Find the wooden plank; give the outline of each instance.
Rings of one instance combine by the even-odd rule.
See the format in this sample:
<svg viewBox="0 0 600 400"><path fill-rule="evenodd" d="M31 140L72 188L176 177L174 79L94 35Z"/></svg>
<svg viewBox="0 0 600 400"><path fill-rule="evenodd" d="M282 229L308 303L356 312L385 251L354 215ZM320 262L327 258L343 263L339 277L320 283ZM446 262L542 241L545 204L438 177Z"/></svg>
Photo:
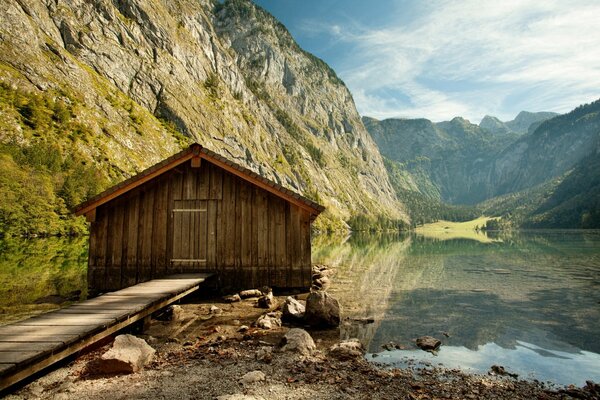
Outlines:
<svg viewBox="0 0 600 400"><path fill-rule="evenodd" d="M90 224L90 234L89 241L88 258L87 281L88 287L96 287L95 277L97 267L96 263L98 243L98 230L99 226L97 222L95 221Z"/></svg>
<svg viewBox="0 0 600 400"><path fill-rule="evenodd" d="M258 287L261 286L259 276L260 266L258 262L258 229L259 225L258 216L257 198L261 194L257 191L261 190L256 187L251 187L252 193L250 201L251 210L250 211L251 224L250 237L250 263L252 270L251 280L254 287Z"/></svg>
<svg viewBox="0 0 600 400"><path fill-rule="evenodd" d="M106 256L108 237L107 231L108 227L108 216L106 212L106 207L97 208L97 214L98 244L95 259L96 268L94 271L94 286L90 287L90 292L93 293L96 291L102 291L106 289Z"/></svg>
<svg viewBox="0 0 600 400"><path fill-rule="evenodd" d="M205 165L199 169L195 171L197 180L196 185L196 199L205 200L209 199L209 170Z"/></svg>
<svg viewBox="0 0 600 400"><path fill-rule="evenodd" d="M64 326L90 326L88 325L105 326L116 320L116 318L104 318L92 315L88 316L74 315L71 317L64 315L59 316L49 316L33 318L20 322L20 325L25 326L51 326L55 327Z"/></svg>
<svg viewBox="0 0 600 400"><path fill-rule="evenodd" d="M34 325L25 325L21 323L17 323L0 327L0 336L21 335L39 336L50 337L57 337L53 340L62 340L61 336L68 335L75 335L77 336L87 332L99 329L97 326L93 325L86 326L76 325L59 327L61 326L52 326L42 329Z"/></svg>
<svg viewBox="0 0 600 400"><path fill-rule="evenodd" d="M300 211L295 205L290 205L289 210L289 225L286 226L289 233L290 241L288 242L289 260L291 271L291 286L297 288L304 287L304 279L303 275L304 271L302 267L301 256L301 243L302 239L301 232L301 226Z"/></svg>
<svg viewBox="0 0 600 400"><path fill-rule="evenodd" d="M197 230L197 238L198 258L205 260L203 264L202 262L195 271L199 271L205 269L207 264L208 256L207 252L208 240L209 233L208 232L208 217L207 212L196 213L199 222ZM198 205L202 209L207 210L207 200L201 200Z"/></svg>
<svg viewBox="0 0 600 400"><path fill-rule="evenodd" d="M252 199L253 188L243 181L239 181L240 188L239 201L241 204L241 217L238 222L241 227L240 232L241 237L240 242L240 263L239 267L244 271L243 278L249 281L243 283L250 287L254 287L257 283L252 280L253 274L252 272L255 267L252 263L251 254L252 236L252 207L251 203Z"/></svg>
<svg viewBox="0 0 600 400"><path fill-rule="evenodd" d="M19 333L21 334L5 335L0 333L0 341L4 343L6 342L25 343L46 343L63 343L67 344L76 341L81 335L70 335L62 334L58 335L54 334L50 335L36 335L27 333L25 334ZM40 328L35 328L38 330Z"/></svg>
<svg viewBox="0 0 600 400"><path fill-rule="evenodd" d="M275 199L274 206L274 211L276 219L275 226L276 231L275 236L275 271L276 283L273 283L273 286L284 287L288 286L287 256L286 230L285 225L285 209L286 203L280 199Z"/></svg>
<svg viewBox="0 0 600 400"><path fill-rule="evenodd" d="M223 180L223 176L224 174L222 170L214 165L209 163L204 163L205 167L208 166L209 172L209 198L216 200L222 200L223 196L222 186Z"/></svg>
<svg viewBox="0 0 600 400"><path fill-rule="evenodd" d="M207 270L217 270L216 255L217 225L217 201L213 200L207 200L207 248L206 253L207 265L206 263Z"/></svg>
<svg viewBox="0 0 600 400"><path fill-rule="evenodd" d="M108 224L108 241L106 258L107 272L105 289L112 290L117 290L121 288L121 269L122 247L122 240L124 215L124 202L121 201L116 204L111 204L107 205L107 209L109 217Z"/></svg>
<svg viewBox="0 0 600 400"><path fill-rule="evenodd" d="M64 343L59 341L47 342L25 342L3 341L0 337L0 352L28 352L33 351L41 353L47 352L64 345ZM0 363L4 362L3 361L2 357L0 357Z"/></svg>
<svg viewBox="0 0 600 400"><path fill-rule="evenodd" d="M138 251L138 282L143 282L151 279L152 273L152 240L153 220L154 198L155 193L154 186L146 189L140 199L142 203L140 222L141 222L138 234L140 247Z"/></svg>
<svg viewBox="0 0 600 400"><path fill-rule="evenodd" d="M17 365L8 363L6 364L0 363L0 376L12 369Z"/></svg>
<svg viewBox="0 0 600 400"><path fill-rule="evenodd" d="M164 276L167 272L167 245L168 215L168 201L169 189L167 181L163 179L157 185L155 200L153 217L152 248L152 277Z"/></svg>
<svg viewBox="0 0 600 400"><path fill-rule="evenodd" d="M275 209L276 207L276 200L273 196L269 195L267 199L268 204L267 206L269 219L268 238L268 260L267 264L269 268L269 272L268 285L272 287L277 284L276 256L277 252L277 236L276 238L277 230L277 217Z"/></svg>
<svg viewBox="0 0 600 400"><path fill-rule="evenodd" d="M230 278L234 269L235 247L235 218L233 218L235 215L235 188L232 175L226 174L223 178L223 211L222 220L224 224L223 235L222 240L224 244L224 253L223 258L225 267L223 272L229 275Z"/></svg>
<svg viewBox="0 0 600 400"><path fill-rule="evenodd" d="M260 285L269 285L269 254L270 250L269 241L269 224L268 201L267 193L258 188L258 191L256 201L256 205L258 213L257 223L258 227L257 248L257 264L259 268L259 279Z"/></svg>
<svg viewBox="0 0 600 400"><path fill-rule="evenodd" d="M193 170L186 165L184 169L183 180L183 186L182 199L187 200L196 199L196 177L195 170Z"/></svg>
<svg viewBox="0 0 600 400"><path fill-rule="evenodd" d="M242 210L243 202L242 195L243 183L240 179L234 178L233 179L234 190L233 195L235 201L234 209L235 215L233 232L234 232L233 254L234 276L235 278L233 283L234 287L243 287L247 283L243 281L244 277L244 272L242 265L242 231L244 220L243 222Z"/></svg>
<svg viewBox="0 0 600 400"><path fill-rule="evenodd" d="M140 202L139 193L137 193L129 199L126 217L128 221L126 234L127 238L127 246L125 252L125 263L122 276L122 286L125 287L131 286L137 282L137 267L138 245L138 230L139 224Z"/></svg>
<svg viewBox="0 0 600 400"><path fill-rule="evenodd" d="M22 363L30 359L36 357L40 357L44 354L36 351L24 351L22 352L0 352L0 363L3 364L11 364L9 363L18 364Z"/></svg>
<svg viewBox="0 0 600 400"><path fill-rule="evenodd" d="M311 259L311 240L310 221L311 215L304 210L300 210L300 224L301 230L300 234L301 252L300 258L301 268L303 272L303 287L309 288L312 282Z"/></svg>

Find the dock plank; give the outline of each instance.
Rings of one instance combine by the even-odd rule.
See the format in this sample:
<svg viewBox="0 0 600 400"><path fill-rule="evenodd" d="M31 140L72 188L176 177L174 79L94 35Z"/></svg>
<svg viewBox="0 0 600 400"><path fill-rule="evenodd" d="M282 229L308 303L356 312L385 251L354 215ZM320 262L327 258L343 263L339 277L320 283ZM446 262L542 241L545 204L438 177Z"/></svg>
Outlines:
<svg viewBox="0 0 600 400"><path fill-rule="evenodd" d="M14 363L5 363L7 364L0 363L0 375L1 375L7 372L12 369L16 366Z"/></svg>
<svg viewBox="0 0 600 400"><path fill-rule="evenodd" d="M64 345L64 342L58 342L54 341L50 342L5 342L0 340L0 352L12 352L33 351L40 352L51 351L56 348ZM0 357L0 362L2 362L2 357Z"/></svg>
<svg viewBox="0 0 600 400"><path fill-rule="evenodd" d="M0 326L0 391L112 334L129 325L146 317L199 288L200 284L211 274L186 274L181 276L170 276L142 283L132 287L109 293L75 304L63 309L36 316L17 323Z"/></svg>
<svg viewBox="0 0 600 400"><path fill-rule="evenodd" d="M37 351L21 351L19 352L0 352L0 364L18 364L23 363L32 358L44 355Z"/></svg>

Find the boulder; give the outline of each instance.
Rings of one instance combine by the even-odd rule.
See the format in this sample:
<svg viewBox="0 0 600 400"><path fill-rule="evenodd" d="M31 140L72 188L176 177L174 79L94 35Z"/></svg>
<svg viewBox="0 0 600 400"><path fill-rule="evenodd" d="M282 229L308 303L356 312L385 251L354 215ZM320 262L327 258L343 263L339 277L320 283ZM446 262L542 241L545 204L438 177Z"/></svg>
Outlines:
<svg viewBox="0 0 600 400"><path fill-rule="evenodd" d="M329 354L339 359L343 360L347 360L356 358L364 356L364 348L361 342L357 339L349 339L333 345L329 350Z"/></svg>
<svg viewBox="0 0 600 400"><path fill-rule="evenodd" d="M281 351L289 351L298 353L304 355L309 355L317 348L312 338L308 332L302 329L298 328L293 328L288 331L284 336L280 344L281 348Z"/></svg>
<svg viewBox="0 0 600 400"><path fill-rule="evenodd" d="M248 290L244 290L240 292L239 291L239 296L243 299L254 297L261 297L263 294L263 292L257 289L250 289Z"/></svg>
<svg viewBox="0 0 600 400"><path fill-rule="evenodd" d="M262 315L258 318L254 324L257 327L264 329L271 329L277 327L281 327L281 312L271 312Z"/></svg>
<svg viewBox="0 0 600 400"><path fill-rule="evenodd" d="M117 336L114 341L112 348L102 355L97 365L98 369L103 373L131 373L139 371L154 358L155 350L143 340L132 335L126 334Z"/></svg>
<svg viewBox="0 0 600 400"><path fill-rule="evenodd" d="M305 318L305 322L313 326L328 326L337 327L340 323L340 314L341 312L339 302L326 292L322 291L310 293L306 301Z"/></svg>
<svg viewBox="0 0 600 400"><path fill-rule="evenodd" d="M416 341L416 345L423 350L428 351L434 351L438 349L441 344L441 341L433 337L429 336L425 336L418 338Z"/></svg>
<svg viewBox="0 0 600 400"><path fill-rule="evenodd" d="M245 374L241 377L240 381L243 385L247 385L266 380L266 376L263 372L259 370L254 370L256 371L252 371Z"/></svg>
<svg viewBox="0 0 600 400"><path fill-rule="evenodd" d="M305 307L302 303L290 296L286 298L284 305L283 303L282 312L283 313L282 317L284 320L297 322L303 319L305 314Z"/></svg>
<svg viewBox="0 0 600 400"><path fill-rule="evenodd" d="M272 291L268 291L266 294L260 297L259 296L258 303L257 302L258 307L268 309L272 309L277 307L277 301L274 297Z"/></svg>

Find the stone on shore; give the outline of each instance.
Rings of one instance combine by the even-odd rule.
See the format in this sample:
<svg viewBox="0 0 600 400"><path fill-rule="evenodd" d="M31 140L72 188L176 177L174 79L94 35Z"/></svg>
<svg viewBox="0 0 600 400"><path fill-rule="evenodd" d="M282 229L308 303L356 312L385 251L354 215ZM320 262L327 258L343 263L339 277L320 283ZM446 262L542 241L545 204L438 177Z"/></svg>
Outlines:
<svg viewBox="0 0 600 400"><path fill-rule="evenodd" d="M268 292L260 297L259 297L257 305L261 308L270 309L276 308L278 304L277 305L277 300L275 299L273 295L272 290L269 290Z"/></svg>
<svg viewBox="0 0 600 400"><path fill-rule="evenodd" d="M101 357L97 364L99 371L103 373L113 374L120 373L133 373L139 371L152 360L156 351L143 340L132 335L127 334L117 336L114 341L113 346L105 353Z"/></svg>
<svg viewBox="0 0 600 400"><path fill-rule="evenodd" d="M338 301L326 292L322 291L310 293L306 301L305 318L306 323L312 326L326 326L337 327L340 323L340 306Z"/></svg>
<svg viewBox="0 0 600 400"><path fill-rule="evenodd" d="M349 339L333 345L329 350L329 354L341 360L348 360L364 356L364 348L358 339Z"/></svg>
<svg viewBox="0 0 600 400"><path fill-rule="evenodd" d="M255 370L247 373L241 377L240 381L243 385L247 385L266 380L266 376L263 372L259 370Z"/></svg>
<svg viewBox="0 0 600 400"><path fill-rule="evenodd" d="M270 312L265 314L264 314L259 317L254 324L257 327L264 329L272 329L276 327L281 327L281 312Z"/></svg>
<svg viewBox="0 0 600 400"><path fill-rule="evenodd" d="M282 339L281 344L281 351L288 351L298 353L302 355L309 355L317 348L312 338L308 332L302 329L298 328L293 328L286 333Z"/></svg>
<svg viewBox="0 0 600 400"><path fill-rule="evenodd" d="M290 296L286 298L286 299L284 304L282 308L283 315L282 317L284 320L296 322L300 321L304 318L305 312L305 307L302 303Z"/></svg>
<svg viewBox="0 0 600 400"><path fill-rule="evenodd" d="M429 336L425 336L418 338L416 341L416 345L423 350L428 351L433 351L437 350L440 346L441 345L441 341L433 337Z"/></svg>
<svg viewBox="0 0 600 400"><path fill-rule="evenodd" d="M247 290L244 290L240 292L239 291L239 296L243 299L255 297L259 297L263 296L263 292L261 290L255 289L251 289Z"/></svg>

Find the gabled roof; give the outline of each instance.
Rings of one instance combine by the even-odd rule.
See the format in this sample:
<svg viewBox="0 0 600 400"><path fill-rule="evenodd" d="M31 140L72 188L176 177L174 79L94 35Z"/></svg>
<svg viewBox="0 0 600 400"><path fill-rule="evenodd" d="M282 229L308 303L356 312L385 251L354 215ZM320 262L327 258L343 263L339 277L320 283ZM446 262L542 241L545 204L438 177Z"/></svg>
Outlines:
<svg viewBox="0 0 600 400"><path fill-rule="evenodd" d="M223 157L216 153L203 147L197 142L187 148L150 167L136 175L114 186L76 206L72 211L76 215L83 215L141 185L193 158L201 158L269 192L308 211L315 217L325 210L325 207L268 179L263 177L248 169Z"/></svg>

